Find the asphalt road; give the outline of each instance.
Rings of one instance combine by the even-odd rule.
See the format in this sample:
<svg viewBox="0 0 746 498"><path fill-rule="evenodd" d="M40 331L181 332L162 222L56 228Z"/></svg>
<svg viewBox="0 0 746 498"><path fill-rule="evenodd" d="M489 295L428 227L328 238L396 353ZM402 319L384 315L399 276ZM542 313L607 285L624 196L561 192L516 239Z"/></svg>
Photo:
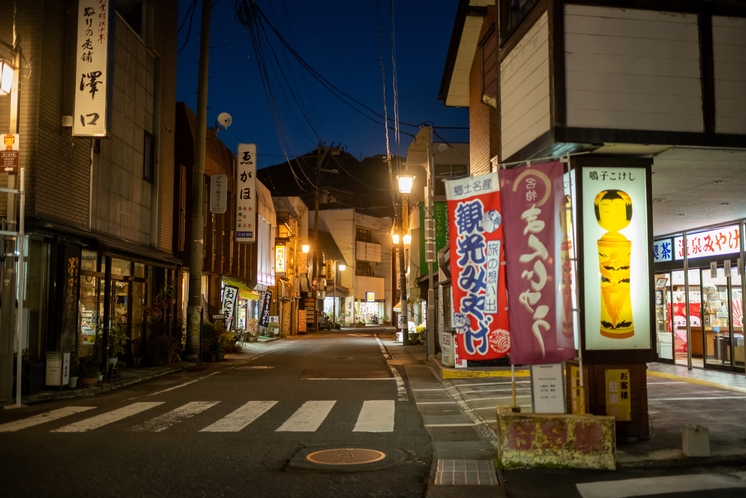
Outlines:
<svg viewBox="0 0 746 498"><path fill-rule="evenodd" d="M51 402L15 410L0 410L0 472L4 477L0 488L4 497L26 496L119 496L384 497L424 497L432 459L432 445L412 398L400 402L395 381L374 336L334 332L315 334L303 340L279 342L274 350L250 361L208 364L93 398ZM311 458L332 463L314 463L305 457L312 451L358 449L319 454ZM356 459L367 461L382 458L372 463L349 464Z"/></svg>

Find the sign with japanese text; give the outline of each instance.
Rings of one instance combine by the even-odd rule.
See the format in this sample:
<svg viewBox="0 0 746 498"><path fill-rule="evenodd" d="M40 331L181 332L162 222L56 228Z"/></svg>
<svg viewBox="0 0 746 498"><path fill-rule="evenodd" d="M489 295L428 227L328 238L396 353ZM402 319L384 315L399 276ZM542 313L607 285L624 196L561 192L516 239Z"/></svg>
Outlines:
<svg viewBox="0 0 746 498"><path fill-rule="evenodd" d="M571 282L562 276L571 272L562 265L570 265L567 222L569 209L564 192L563 164L558 161L499 171L504 217L503 221L509 295L509 314L511 326L511 363L527 365L553 364L575 357L572 321ZM564 299L569 300L566 307Z"/></svg>
<svg viewBox="0 0 746 498"><path fill-rule="evenodd" d="M606 401L606 415L613 416L619 421L631 421L631 400L630 369L607 369L605 373Z"/></svg>
<svg viewBox="0 0 746 498"><path fill-rule="evenodd" d="M286 245L275 245L275 272L284 274L286 271Z"/></svg>
<svg viewBox="0 0 746 498"><path fill-rule="evenodd" d="M269 314L270 310L270 306L273 294L271 290L268 290L263 293L262 298L261 309L258 324L260 326L268 327L270 316Z"/></svg>
<svg viewBox="0 0 746 498"><path fill-rule="evenodd" d="M510 349L508 308L505 274L500 191L497 172L472 177L446 181L451 260L451 275L453 284L453 326L457 333L455 344L457 354L456 361L495 359L506 355Z"/></svg>
<svg viewBox="0 0 746 498"><path fill-rule="evenodd" d="M219 174L215 174L210 177L210 212L214 214L224 214L227 210L228 184L226 175Z"/></svg>
<svg viewBox="0 0 746 498"><path fill-rule="evenodd" d="M298 270L297 270L299 274L303 274L308 273L308 254L301 252L296 252L296 255L298 263Z"/></svg>
<svg viewBox="0 0 746 498"><path fill-rule="evenodd" d="M692 234L687 233L687 257L690 259L709 256L714 256L737 253L740 253L740 245L739 228L737 224L729 227ZM683 236L679 236L674 239L674 245L676 250L675 257L676 260L683 260L684 256L683 247Z"/></svg>
<svg viewBox="0 0 746 498"><path fill-rule="evenodd" d="M334 276L334 261L332 260L327 260L326 263L325 273L327 281L332 281Z"/></svg>
<svg viewBox="0 0 746 498"><path fill-rule="evenodd" d="M647 167L600 167L580 167L582 197L580 209L583 221L583 295L585 350L651 350L651 309L652 305L650 265L650 248L648 224Z"/></svg>
<svg viewBox="0 0 746 498"><path fill-rule="evenodd" d="M108 62L109 58L110 4L109 0L78 0L78 15L76 53L75 98L72 135L80 137L106 137L108 128L108 119L107 112L110 87Z"/></svg>
<svg viewBox="0 0 746 498"><path fill-rule="evenodd" d="M579 366L570 365L570 388L571 414L585 414L585 398L582 386L581 387L580 370Z"/></svg>
<svg viewBox="0 0 746 498"><path fill-rule="evenodd" d="M256 144L238 144L237 163L236 196L236 208L237 208L235 237L237 242L252 243L256 241L256 213L257 205L256 182Z"/></svg>
<svg viewBox="0 0 746 498"><path fill-rule="evenodd" d="M375 302L376 298L375 296L375 292L369 292L366 292L366 302Z"/></svg>
<svg viewBox="0 0 746 498"><path fill-rule="evenodd" d="M672 244L671 239L664 239L660 240L653 241L653 255L654 263L672 261L673 257L672 252Z"/></svg>
<svg viewBox="0 0 746 498"><path fill-rule="evenodd" d="M565 413L564 380L563 381L564 369L564 363L531 365L530 369L531 375L532 406L534 413Z"/></svg>
<svg viewBox="0 0 746 498"><path fill-rule="evenodd" d="M225 318L226 330L231 330L238 297L239 290L236 286L224 285L223 294L223 299L221 313Z"/></svg>
<svg viewBox="0 0 746 498"><path fill-rule="evenodd" d="M19 135L17 134L8 133L3 135L3 146L0 150L0 165L6 173L17 173L19 165Z"/></svg>
<svg viewBox="0 0 746 498"><path fill-rule="evenodd" d="M307 330L306 315L307 311L303 309L299 309L301 310L298 310L298 331L301 332L306 332Z"/></svg>

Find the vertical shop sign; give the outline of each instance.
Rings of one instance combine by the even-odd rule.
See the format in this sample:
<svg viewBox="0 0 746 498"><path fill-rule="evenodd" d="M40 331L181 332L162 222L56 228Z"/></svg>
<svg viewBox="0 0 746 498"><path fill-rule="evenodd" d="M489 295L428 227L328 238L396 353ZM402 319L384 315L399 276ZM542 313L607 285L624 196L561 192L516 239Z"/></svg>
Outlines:
<svg viewBox="0 0 746 498"><path fill-rule="evenodd" d="M631 392L630 383L630 369L607 369L605 373L606 397L606 414L615 417L617 421L631 421L631 401L630 396Z"/></svg>
<svg viewBox="0 0 746 498"><path fill-rule="evenodd" d="M457 366L465 360L483 360L499 358L506 355L510 349L504 258L501 219L500 191L496 172L467 178L446 181L446 194L448 202L448 219L449 223L454 312L453 323L457 333L455 344Z"/></svg>
<svg viewBox="0 0 746 498"><path fill-rule="evenodd" d="M109 0L78 0L78 15L76 53L75 98L72 135L80 137L106 137L108 128L108 119L107 112L110 88L108 63L109 59L110 4Z"/></svg>
<svg viewBox="0 0 746 498"><path fill-rule="evenodd" d="M570 368L570 394L572 414L585 414L585 399L583 391L581 387L580 368L577 366L572 365Z"/></svg>
<svg viewBox="0 0 746 498"><path fill-rule="evenodd" d="M268 290L263 293L262 300L262 305L259 320L259 326L267 327L269 323L269 317L270 307L272 296L272 290Z"/></svg>
<svg viewBox="0 0 746 498"><path fill-rule="evenodd" d="M0 167L7 173L17 173L19 165L19 134L8 133L3 135L3 142L4 146L0 149Z"/></svg>
<svg viewBox="0 0 746 498"><path fill-rule="evenodd" d="M307 330L306 317L306 310L302 309L301 309L299 310L298 311L298 328L299 332L306 332Z"/></svg>
<svg viewBox="0 0 746 498"><path fill-rule="evenodd" d="M286 271L286 245L275 245L275 270L276 274L284 275Z"/></svg>
<svg viewBox="0 0 746 498"><path fill-rule="evenodd" d="M571 292L564 292L571 283L563 279L564 273L571 274L563 265L571 265L571 260L567 253L569 249L563 225L567 221L562 162L553 162L519 167L499 172L503 206L507 272L507 283L509 291L511 334L511 363L529 365L556 363L575 357L575 350L572 329L572 313L566 313L565 299L571 299Z"/></svg>
<svg viewBox="0 0 746 498"><path fill-rule="evenodd" d="M222 214L226 212L227 208L227 199L228 195L227 184L227 175L215 174L210 177L210 212L214 214Z"/></svg>
<svg viewBox="0 0 746 498"><path fill-rule="evenodd" d="M256 213L257 205L256 182L256 145L240 143L238 147L237 159L236 200L236 208L237 208L235 237L237 242L252 243L256 241Z"/></svg>
<svg viewBox="0 0 746 498"><path fill-rule="evenodd" d="M225 285L223 291L223 300L221 312L225 317L226 330L231 330L236 307L239 289L233 286Z"/></svg>
<svg viewBox="0 0 746 498"><path fill-rule="evenodd" d="M651 253L648 238L648 214L647 167L581 167L583 238L584 300L581 307L585 310L585 350L651 350L651 322L653 299L651 291L650 258Z"/></svg>

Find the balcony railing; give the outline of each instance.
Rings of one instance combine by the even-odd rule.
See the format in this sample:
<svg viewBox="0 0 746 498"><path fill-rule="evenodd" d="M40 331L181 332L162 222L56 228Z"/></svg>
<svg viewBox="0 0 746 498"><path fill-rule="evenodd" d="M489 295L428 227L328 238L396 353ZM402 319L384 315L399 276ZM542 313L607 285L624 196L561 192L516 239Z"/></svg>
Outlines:
<svg viewBox="0 0 746 498"><path fill-rule="evenodd" d="M467 127L433 127L433 143L449 143L453 144L458 143L470 143L469 128Z"/></svg>

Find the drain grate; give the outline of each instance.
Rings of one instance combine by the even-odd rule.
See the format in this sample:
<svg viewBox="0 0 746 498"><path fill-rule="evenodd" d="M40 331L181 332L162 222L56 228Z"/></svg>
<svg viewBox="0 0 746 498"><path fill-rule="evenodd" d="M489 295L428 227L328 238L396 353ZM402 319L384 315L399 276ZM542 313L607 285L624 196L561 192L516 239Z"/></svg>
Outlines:
<svg viewBox="0 0 746 498"><path fill-rule="evenodd" d="M328 465L357 465L377 462L382 460L387 456L383 453L376 450L356 448L341 448L337 449L322 450L311 453L306 456L307 460L313 463Z"/></svg>
<svg viewBox="0 0 746 498"><path fill-rule="evenodd" d="M435 485L499 485L493 462L488 460L438 460L435 481Z"/></svg>

